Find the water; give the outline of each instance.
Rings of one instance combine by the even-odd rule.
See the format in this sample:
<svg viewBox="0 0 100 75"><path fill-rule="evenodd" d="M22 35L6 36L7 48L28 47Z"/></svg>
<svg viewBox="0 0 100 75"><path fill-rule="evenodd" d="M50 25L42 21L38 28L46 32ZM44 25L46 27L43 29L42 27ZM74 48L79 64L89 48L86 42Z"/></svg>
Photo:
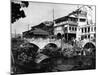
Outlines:
<svg viewBox="0 0 100 75"><path fill-rule="evenodd" d="M17 65L16 68L16 73L18 74L33 73L37 73L52 72L68 71L81 70L89 70L87 69L91 70L89 69L95 69L96 68L95 63L96 65L95 60L96 59L90 56L75 56L77 57L68 58L60 57L56 58L52 58L45 60L38 64L34 63L33 66L28 67L28 68L24 66Z"/></svg>
<svg viewBox="0 0 100 75"><path fill-rule="evenodd" d="M95 69L95 59L89 56L77 56L79 57L67 58L53 58L52 61L53 61L51 65L52 65L52 67L50 71L54 72L57 71L66 71L79 70L91 69ZM48 70L48 72L49 72L49 71Z"/></svg>

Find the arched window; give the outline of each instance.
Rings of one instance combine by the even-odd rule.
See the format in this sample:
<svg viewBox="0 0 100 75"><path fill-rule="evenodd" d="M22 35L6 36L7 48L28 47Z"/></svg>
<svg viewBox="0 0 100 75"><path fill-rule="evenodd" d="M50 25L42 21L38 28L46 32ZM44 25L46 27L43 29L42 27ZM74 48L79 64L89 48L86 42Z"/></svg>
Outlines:
<svg viewBox="0 0 100 75"><path fill-rule="evenodd" d="M81 29L82 31L83 34L83 28Z"/></svg>
<svg viewBox="0 0 100 75"><path fill-rule="evenodd" d="M77 31L77 28L75 26L75 31Z"/></svg>
<svg viewBox="0 0 100 75"><path fill-rule="evenodd" d="M90 32L90 27L88 27L88 32Z"/></svg>
<svg viewBox="0 0 100 75"><path fill-rule="evenodd" d="M85 28L85 34L87 32L87 28Z"/></svg>
<svg viewBox="0 0 100 75"><path fill-rule="evenodd" d="M62 36L61 33L58 33L57 36L58 39L61 39Z"/></svg>
<svg viewBox="0 0 100 75"><path fill-rule="evenodd" d="M71 27L69 27L69 30L71 30Z"/></svg>
<svg viewBox="0 0 100 75"><path fill-rule="evenodd" d="M74 27L72 27L72 31L74 31Z"/></svg>

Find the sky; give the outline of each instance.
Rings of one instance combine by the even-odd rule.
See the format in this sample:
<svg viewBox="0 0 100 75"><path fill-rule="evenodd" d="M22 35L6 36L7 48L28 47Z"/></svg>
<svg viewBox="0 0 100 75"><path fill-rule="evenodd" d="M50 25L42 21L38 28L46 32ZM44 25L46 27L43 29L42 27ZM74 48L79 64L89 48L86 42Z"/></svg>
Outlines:
<svg viewBox="0 0 100 75"><path fill-rule="evenodd" d="M34 2L29 2L29 6L26 8L21 8L21 10L24 10L26 17L25 18L21 18L15 22L11 24L12 34L13 32L14 34L16 29L16 33L20 34L23 34L21 33L28 30L28 24L30 29L32 27L30 26L35 26L41 23L41 22L48 21L52 21L53 19L53 8L54 10L54 19L56 19L67 15L71 12L82 6L83 5L77 5L63 4L48 3Z"/></svg>

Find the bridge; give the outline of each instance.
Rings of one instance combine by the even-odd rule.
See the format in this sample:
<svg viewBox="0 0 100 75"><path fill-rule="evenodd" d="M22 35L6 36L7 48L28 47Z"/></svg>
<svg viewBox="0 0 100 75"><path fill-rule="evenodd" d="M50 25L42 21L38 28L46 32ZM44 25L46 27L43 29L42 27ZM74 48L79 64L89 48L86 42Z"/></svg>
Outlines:
<svg viewBox="0 0 100 75"><path fill-rule="evenodd" d="M41 39L26 39L31 43L33 43L37 45L40 49L44 48L47 44L52 43L57 45L57 47L61 47L62 42L60 41L62 40L50 39L45 39L39 38ZM78 42L78 45L79 43L81 47L84 48L88 46L89 48L90 46L96 48L96 43L93 41L88 39L84 39L84 40Z"/></svg>
<svg viewBox="0 0 100 75"><path fill-rule="evenodd" d="M85 40L80 41L82 47L85 48L87 45L88 47L92 46L96 48L96 42L93 41L88 39L83 39Z"/></svg>
<svg viewBox="0 0 100 75"><path fill-rule="evenodd" d="M50 38L46 39L42 39L42 38L37 39L31 38L33 39L27 39L30 43L34 43L36 45L41 49L45 47L47 44L52 43L57 45L57 47L61 47L61 40L49 39Z"/></svg>

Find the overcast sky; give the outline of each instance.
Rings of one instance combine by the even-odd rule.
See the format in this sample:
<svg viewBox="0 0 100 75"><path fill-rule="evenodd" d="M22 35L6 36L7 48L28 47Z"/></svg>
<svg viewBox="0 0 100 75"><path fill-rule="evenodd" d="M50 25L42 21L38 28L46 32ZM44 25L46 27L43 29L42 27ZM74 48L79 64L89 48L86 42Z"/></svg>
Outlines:
<svg viewBox="0 0 100 75"><path fill-rule="evenodd" d="M23 8L24 11L26 16L25 18L21 18L12 24L12 33L14 33L16 29L16 33L21 33L27 30L28 30L28 25L30 25L30 29L32 25L33 26L37 25L42 22L47 21L52 21L53 19L53 8L54 10L54 17L55 19L58 18L62 17L67 15L71 12L82 6L83 5L76 5L62 4L57 4L47 3L29 2L29 6L27 8Z"/></svg>

